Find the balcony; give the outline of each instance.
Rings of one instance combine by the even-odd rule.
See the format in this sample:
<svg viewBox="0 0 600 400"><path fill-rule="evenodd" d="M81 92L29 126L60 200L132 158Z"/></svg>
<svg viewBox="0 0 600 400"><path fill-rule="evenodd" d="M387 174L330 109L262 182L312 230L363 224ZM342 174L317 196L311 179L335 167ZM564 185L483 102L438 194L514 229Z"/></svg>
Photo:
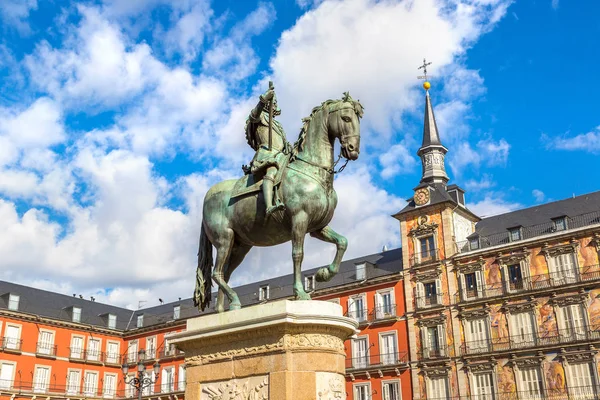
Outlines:
<svg viewBox="0 0 600 400"><path fill-rule="evenodd" d="M396 304L388 304L390 305L379 306L375 307L369 314L368 317L369 321L374 323L379 322L383 322L391 320L397 320Z"/></svg>
<svg viewBox="0 0 600 400"><path fill-rule="evenodd" d="M435 294L416 297L416 309L424 309L431 308L439 306L443 306L443 297L445 293L438 293L440 294Z"/></svg>
<svg viewBox="0 0 600 400"><path fill-rule="evenodd" d="M0 337L0 346L1 346L0 350L4 351L5 352L12 352L19 353L21 352L23 340L21 339L14 338L10 337Z"/></svg>
<svg viewBox="0 0 600 400"><path fill-rule="evenodd" d="M367 308L362 308L358 309L348 310L345 315L345 316L353 319L359 323L359 325L365 324L368 322L368 318L369 314Z"/></svg>
<svg viewBox="0 0 600 400"><path fill-rule="evenodd" d="M421 350L420 357L422 359L436 359L449 357L448 349L446 344L443 344L443 345L431 347L432 348L425 348Z"/></svg>
<svg viewBox="0 0 600 400"><path fill-rule="evenodd" d="M97 363L101 364L103 359L103 354L101 351L88 349L86 350L85 351L85 361L91 363Z"/></svg>
<svg viewBox="0 0 600 400"><path fill-rule="evenodd" d="M168 358L182 356L184 355L184 352L178 349L174 346L168 346L170 347L165 347L161 348L159 352L159 356L161 359L164 358Z"/></svg>
<svg viewBox="0 0 600 400"><path fill-rule="evenodd" d="M391 352L393 353L377 354L370 354L362 357L350 358L346 358L346 370L350 372L363 369L375 369L385 367L397 367L400 365L408 365L408 356L407 352Z"/></svg>
<svg viewBox="0 0 600 400"><path fill-rule="evenodd" d="M69 350L69 357L70 361L76 361L74 362L80 361L80 362L85 360L84 353L83 349L79 347L70 347Z"/></svg>
<svg viewBox="0 0 600 400"><path fill-rule="evenodd" d="M55 358L56 356L57 346L51 343L43 342L38 342L36 346L36 356L41 357Z"/></svg>
<svg viewBox="0 0 600 400"><path fill-rule="evenodd" d="M572 343L590 342L600 341L600 330L592 330L588 327L582 327L578 332L571 329L560 329L547 335L541 336L534 334L511 336L507 338L499 338L477 341L469 341L461 346L461 353L463 356L468 355L476 355L494 352L511 351L535 347L554 346Z"/></svg>
<svg viewBox="0 0 600 400"><path fill-rule="evenodd" d="M120 360L121 357L120 354L116 353L104 353L104 362L107 364L117 365L121 365Z"/></svg>
<svg viewBox="0 0 600 400"><path fill-rule="evenodd" d="M596 211L589 213L581 214L576 216L567 218L566 226L561 230L557 230L555 223L550 220L546 223L526 227L522 227L521 234L521 239L517 241L511 241L509 232L508 231L487 236L480 236L477 248L471 248L468 240L456 242L457 252L460 253L478 250L501 245L505 245L513 242L518 243L524 240L556 233L562 233L588 226L600 224L600 211Z"/></svg>
<svg viewBox="0 0 600 400"><path fill-rule="evenodd" d="M435 262L442 260L442 256L441 249L432 249L424 252L416 253L409 257L409 267L411 268Z"/></svg>

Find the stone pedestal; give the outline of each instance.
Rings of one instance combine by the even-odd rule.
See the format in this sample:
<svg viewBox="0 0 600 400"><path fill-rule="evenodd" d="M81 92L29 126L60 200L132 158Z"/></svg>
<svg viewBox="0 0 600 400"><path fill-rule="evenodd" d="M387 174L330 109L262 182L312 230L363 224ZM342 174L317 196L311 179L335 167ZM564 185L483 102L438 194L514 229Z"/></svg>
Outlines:
<svg viewBox="0 0 600 400"><path fill-rule="evenodd" d="M355 321L343 316L341 306L334 303L321 301L294 301L282 300L223 313L203 316L187 320L187 331L169 335L169 342L177 345L186 354L186 400L321 400L346 399L344 374L345 368L344 340L357 332Z"/></svg>

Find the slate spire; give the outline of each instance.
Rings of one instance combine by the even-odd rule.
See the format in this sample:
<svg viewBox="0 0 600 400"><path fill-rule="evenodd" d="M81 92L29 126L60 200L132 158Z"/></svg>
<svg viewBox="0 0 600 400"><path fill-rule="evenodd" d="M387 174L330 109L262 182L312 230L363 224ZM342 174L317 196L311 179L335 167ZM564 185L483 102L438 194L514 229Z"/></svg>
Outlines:
<svg viewBox="0 0 600 400"><path fill-rule="evenodd" d="M434 114L430 99L429 90L431 86L430 82L425 81L423 85L426 92L425 103L424 124L422 145L416 154L421 158L422 166L422 174L421 183L441 183L446 184L449 179L445 170L445 155L448 150L441 143Z"/></svg>

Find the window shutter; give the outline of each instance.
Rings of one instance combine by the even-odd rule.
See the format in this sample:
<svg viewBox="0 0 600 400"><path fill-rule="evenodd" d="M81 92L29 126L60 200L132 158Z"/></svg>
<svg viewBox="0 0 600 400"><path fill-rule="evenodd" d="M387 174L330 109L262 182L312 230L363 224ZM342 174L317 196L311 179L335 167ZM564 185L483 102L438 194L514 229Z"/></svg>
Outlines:
<svg viewBox="0 0 600 400"><path fill-rule="evenodd" d="M425 301L425 291L424 286L422 282L417 282L416 287L417 307L420 308L424 307Z"/></svg>
<svg viewBox="0 0 600 400"><path fill-rule="evenodd" d="M353 318L355 317L355 313L352 312L352 308L351 308L353 303L353 299L349 297L347 300L347 316L351 318Z"/></svg>
<svg viewBox="0 0 600 400"><path fill-rule="evenodd" d="M382 318L384 313L382 297L380 293L376 293L375 296L375 304L376 318Z"/></svg>
<svg viewBox="0 0 600 400"><path fill-rule="evenodd" d="M475 271L475 275L477 288L477 297L483 297L484 293L483 281L482 276L482 271L478 270L480 271Z"/></svg>
<svg viewBox="0 0 600 400"><path fill-rule="evenodd" d="M429 329L426 327L421 327L421 338L422 344L423 358L428 358L429 356L429 350L430 346L429 341L429 336L427 330Z"/></svg>
<svg viewBox="0 0 600 400"><path fill-rule="evenodd" d="M446 346L447 338L446 340L445 330L443 325L437 325L438 340L439 350L441 356L446 356Z"/></svg>
<svg viewBox="0 0 600 400"><path fill-rule="evenodd" d="M442 304L442 290L441 279L436 279L435 284L436 284L436 288L437 304Z"/></svg>
<svg viewBox="0 0 600 400"><path fill-rule="evenodd" d="M577 335L581 335L585 334L585 324L580 304L574 304L570 305L573 324L574 330Z"/></svg>
<svg viewBox="0 0 600 400"><path fill-rule="evenodd" d="M466 299L466 294L465 290L466 286L465 278L463 273L460 273L459 276L459 288L461 296L461 299L464 300Z"/></svg>

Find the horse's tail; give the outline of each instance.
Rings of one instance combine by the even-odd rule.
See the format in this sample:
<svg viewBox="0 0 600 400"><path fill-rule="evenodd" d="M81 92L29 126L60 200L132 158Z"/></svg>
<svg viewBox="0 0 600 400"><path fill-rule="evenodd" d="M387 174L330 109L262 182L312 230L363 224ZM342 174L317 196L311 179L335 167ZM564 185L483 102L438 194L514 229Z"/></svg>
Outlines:
<svg viewBox="0 0 600 400"><path fill-rule="evenodd" d="M202 311L209 306L211 300L212 284L211 274L213 266L212 244L206 234L204 224L202 225L199 243L198 262L196 277L196 285L194 295L194 305L201 311Z"/></svg>

